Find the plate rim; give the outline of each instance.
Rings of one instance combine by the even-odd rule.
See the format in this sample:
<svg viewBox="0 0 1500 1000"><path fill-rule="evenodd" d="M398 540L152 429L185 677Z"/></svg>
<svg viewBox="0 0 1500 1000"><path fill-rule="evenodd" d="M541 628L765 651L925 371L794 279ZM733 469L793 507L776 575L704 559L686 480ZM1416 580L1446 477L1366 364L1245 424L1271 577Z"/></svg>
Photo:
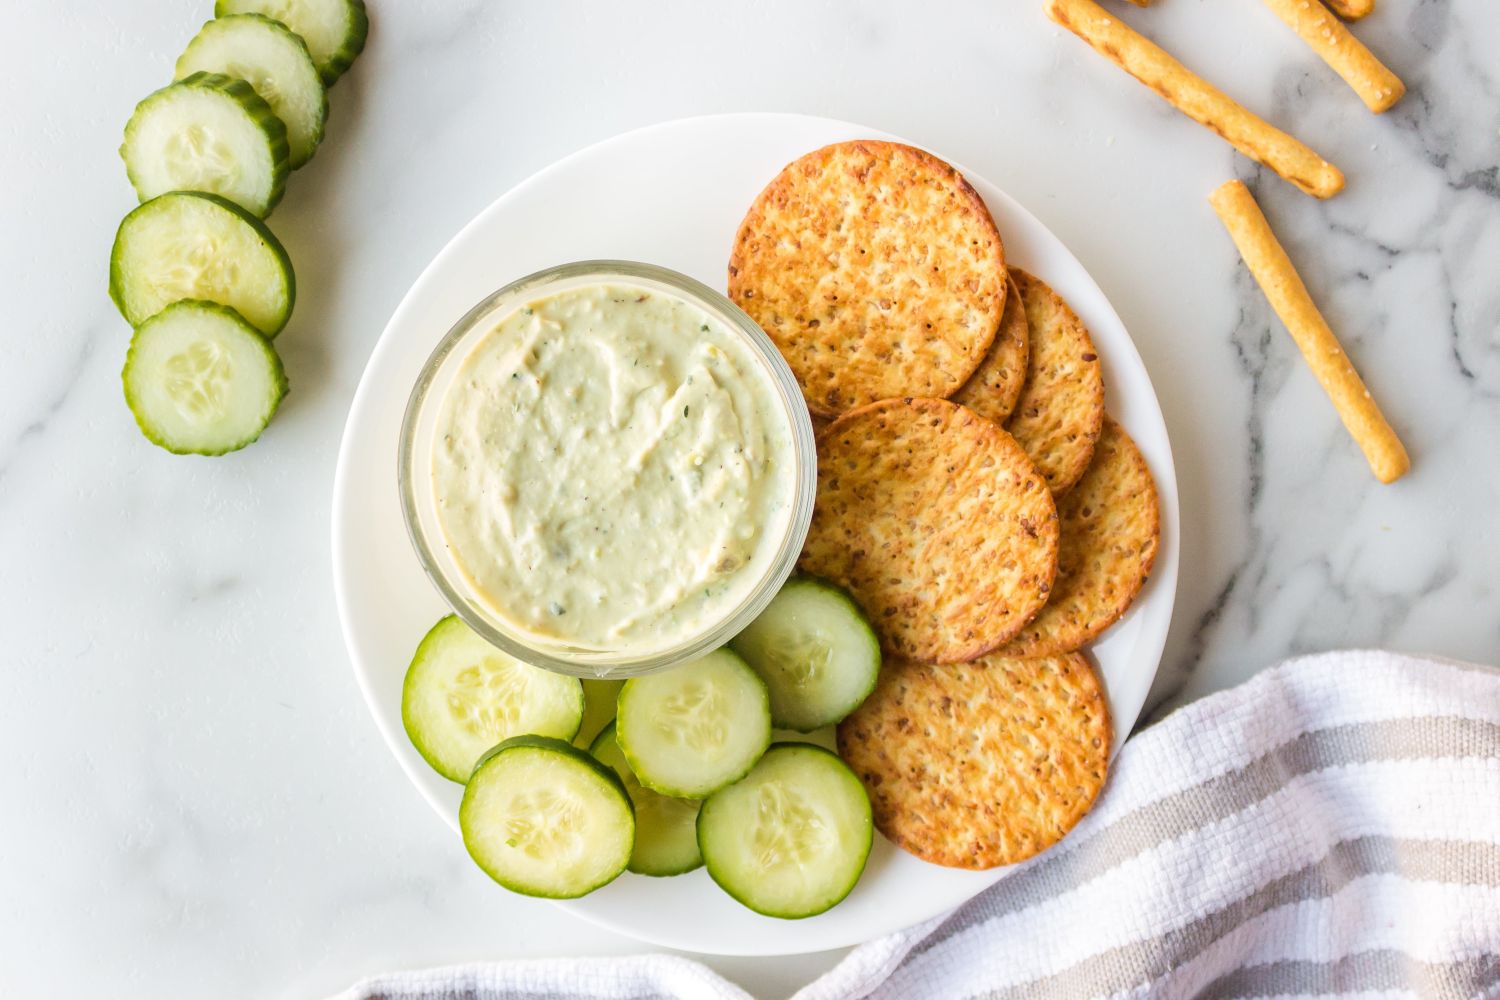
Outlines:
<svg viewBox="0 0 1500 1000"><path fill-rule="evenodd" d="M435 281L470 233L549 176L613 144L659 132L711 122L778 120L833 132L848 132L929 149L921 144L863 124L823 116L794 113L754 111L699 115L669 119L617 133L583 146L542 166L499 194L454 233L424 267L401 297L365 362L342 430L333 479L330 531L334 594L341 635L367 712L407 778L447 826L457 829L446 805L431 794L417 761L396 751L406 734L393 728L382 711L370 672L364 667L346 583L347 548L345 511L349 506L351 446L375 391L370 375L400 337L392 336L427 285ZM1143 660L1151 663L1151 676L1128 703L1116 703L1116 709L1129 709L1130 730L1134 730L1161 664L1177 595L1181 525L1175 457L1159 396L1129 330L1089 270L1057 235L1023 204L982 175L945 156L968 180L999 195L1010 210L1048 237L1068 256L1086 281L1109 319L1123 332L1128 356L1122 359L1145 380L1150 411L1145 414L1161 431L1164 447L1152 464L1162 508L1162 542L1149 585L1166 593L1157 598L1161 628L1142 637ZM552 901L569 913L612 932L653 945L706 954L761 956L798 954L850 946L890 931L886 927L855 939L830 943L813 935L807 947L717 947L709 949L617 921L591 910L586 899ZM969 894L959 907L1004 878L1015 867L982 873L995 876ZM1117 753L1123 739L1117 735L1110 757ZM925 917L905 923L898 930L919 924Z"/></svg>

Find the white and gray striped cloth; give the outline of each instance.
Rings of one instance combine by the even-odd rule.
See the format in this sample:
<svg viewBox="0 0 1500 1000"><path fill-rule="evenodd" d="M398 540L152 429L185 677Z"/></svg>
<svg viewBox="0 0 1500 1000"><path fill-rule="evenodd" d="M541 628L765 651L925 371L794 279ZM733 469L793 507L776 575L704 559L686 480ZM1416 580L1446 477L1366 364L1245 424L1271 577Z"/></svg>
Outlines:
<svg viewBox="0 0 1500 1000"><path fill-rule="evenodd" d="M1488 668L1377 652L1341 652L1293 660L1176 712L1127 741L1097 807L1064 842L949 916L861 946L826 975L797 992L795 1000L1135 997L1500 997L1500 674ZM745 1000L750 995L695 961L670 955L627 958L504 962L386 975L358 984L336 1000L657 1000Z"/></svg>

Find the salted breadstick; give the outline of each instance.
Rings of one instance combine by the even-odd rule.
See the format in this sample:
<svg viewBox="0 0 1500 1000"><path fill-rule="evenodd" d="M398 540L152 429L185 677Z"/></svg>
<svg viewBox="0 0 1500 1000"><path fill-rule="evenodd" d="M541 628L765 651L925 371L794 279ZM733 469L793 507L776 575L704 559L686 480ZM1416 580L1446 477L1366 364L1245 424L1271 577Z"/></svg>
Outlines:
<svg viewBox="0 0 1500 1000"><path fill-rule="evenodd" d="M1384 416L1309 295L1306 288L1247 187L1237 179L1224 184L1211 195L1210 202L1230 234L1246 264L1301 351L1304 358L1336 408L1346 428L1362 450L1374 474L1383 483L1391 483L1406 473L1411 465L1406 450Z"/></svg>
<svg viewBox="0 0 1500 1000"><path fill-rule="evenodd" d="M1222 136L1244 155L1267 166L1306 193L1325 199L1341 191L1345 181L1342 173L1300 141L1266 123L1188 69L1169 54L1113 17L1091 0L1046 0L1046 11L1053 20L1074 33L1191 118Z"/></svg>
<svg viewBox="0 0 1500 1000"><path fill-rule="evenodd" d="M1374 10L1375 0L1325 0L1326 4L1338 15L1346 20L1358 20L1370 14Z"/></svg>
<svg viewBox="0 0 1500 1000"><path fill-rule="evenodd" d="M1376 57L1318 0L1264 0L1267 6L1302 38L1360 97L1372 112L1381 113L1393 106L1406 91L1403 82Z"/></svg>

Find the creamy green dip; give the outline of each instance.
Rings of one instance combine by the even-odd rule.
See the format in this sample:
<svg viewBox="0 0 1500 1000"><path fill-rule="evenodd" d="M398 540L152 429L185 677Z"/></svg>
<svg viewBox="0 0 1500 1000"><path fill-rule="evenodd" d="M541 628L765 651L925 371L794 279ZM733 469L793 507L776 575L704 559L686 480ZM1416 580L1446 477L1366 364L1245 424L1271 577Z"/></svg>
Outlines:
<svg viewBox="0 0 1500 1000"><path fill-rule="evenodd" d="M437 514L452 554L479 602L521 634L541 643L637 655L669 649L725 620L768 572L787 528L795 482L790 422L769 371L739 334L695 304L662 291L612 283L568 290L518 308L476 341L443 400L432 472Z"/></svg>

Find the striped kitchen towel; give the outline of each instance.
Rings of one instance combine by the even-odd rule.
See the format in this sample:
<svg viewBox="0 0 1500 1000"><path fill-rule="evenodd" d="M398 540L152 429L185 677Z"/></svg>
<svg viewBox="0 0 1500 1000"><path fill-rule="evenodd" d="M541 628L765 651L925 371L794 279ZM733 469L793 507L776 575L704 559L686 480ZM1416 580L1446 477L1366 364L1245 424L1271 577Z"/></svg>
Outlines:
<svg viewBox="0 0 1500 1000"><path fill-rule="evenodd" d="M1127 741L1097 807L1066 840L950 915L854 949L839 966L796 993L796 1000L1135 997L1500 997L1500 672L1450 661L1356 650L1287 661L1240 686L1186 706ZM495 963L379 976L342 993L337 1000L529 1000L533 998L659 998L745 1000L748 994L694 961L668 955L629 958Z"/></svg>

